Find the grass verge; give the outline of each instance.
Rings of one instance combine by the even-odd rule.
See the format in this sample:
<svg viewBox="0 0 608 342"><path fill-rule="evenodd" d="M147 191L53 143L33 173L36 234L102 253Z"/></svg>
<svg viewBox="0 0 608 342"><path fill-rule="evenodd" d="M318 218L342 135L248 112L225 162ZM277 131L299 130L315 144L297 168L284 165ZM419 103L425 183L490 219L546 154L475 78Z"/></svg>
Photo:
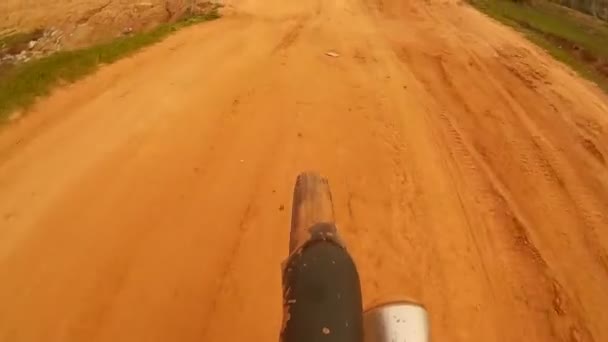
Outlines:
<svg viewBox="0 0 608 342"><path fill-rule="evenodd" d="M552 3L540 1L530 4L515 2L507 0L468 0L473 6L492 17L523 32L528 39L540 46L555 58L569 65L582 76L598 84L604 91L608 92L608 25L604 22L597 19Z"/></svg>
<svg viewBox="0 0 608 342"><path fill-rule="evenodd" d="M77 50L59 52L42 58L24 63L3 71L0 77L0 122L4 122L13 111L21 108L25 108L33 103L37 97L47 95L53 87L61 82L73 82L94 71L99 65L111 63L121 58L129 55L146 46L160 41L172 33L181 28L202 22L219 18L218 8L214 7L204 15L189 16L179 22L162 24L151 31L118 38L111 42Z"/></svg>

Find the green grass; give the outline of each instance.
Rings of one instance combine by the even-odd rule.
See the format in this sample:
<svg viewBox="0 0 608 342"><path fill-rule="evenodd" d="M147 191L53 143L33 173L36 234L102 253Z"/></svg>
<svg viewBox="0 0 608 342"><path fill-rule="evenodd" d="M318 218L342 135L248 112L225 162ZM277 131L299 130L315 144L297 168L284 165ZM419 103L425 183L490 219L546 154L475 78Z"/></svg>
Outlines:
<svg viewBox="0 0 608 342"><path fill-rule="evenodd" d="M543 48L555 58L569 65L583 76L595 82L608 92L608 80L605 76L598 72L592 62L581 57L579 53L574 53L572 46L576 46L583 50L594 59L602 61L608 61L608 25L604 22L560 6L551 3L538 1L533 4L524 4L506 0L470 0L471 4L492 17L521 31L532 41Z"/></svg>
<svg viewBox="0 0 608 342"><path fill-rule="evenodd" d="M219 18L218 8L214 8L204 15L192 16L175 23L162 24L151 31L118 38L111 42L77 50L58 52L43 58L24 63L3 71L0 76L0 122L5 121L10 113L18 109L27 107L33 103L37 97L47 95L53 87L62 82L72 82L96 70L99 65L111 63L140 49L163 39L180 28Z"/></svg>

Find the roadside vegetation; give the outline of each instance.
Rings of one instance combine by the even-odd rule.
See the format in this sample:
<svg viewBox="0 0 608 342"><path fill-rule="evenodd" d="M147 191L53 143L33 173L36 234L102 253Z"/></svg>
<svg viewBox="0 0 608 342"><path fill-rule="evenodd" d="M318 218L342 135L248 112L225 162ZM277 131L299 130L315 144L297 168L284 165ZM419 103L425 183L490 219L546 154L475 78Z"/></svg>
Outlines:
<svg viewBox="0 0 608 342"><path fill-rule="evenodd" d="M563 6L571 8L580 12L585 13L598 18L608 21L608 0L549 0Z"/></svg>
<svg viewBox="0 0 608 342"><path fill-rule="evenodd" d="M146 46L160 41L180 28L219 18L218 6L214 6L206 13L199 15L187 15L177 22L161 24L149 32L136 33L118 38L110 42L76 50L56 52L48 56L13 65L0 65L0 123L6 121L13 112L31 105L37 97L47 95L53 87L60 83L73 82L94 71L101 65L111 63L135 52ZM5 37L0 37L0 47L7 49L19 49L22 44L27 45L34 35L40 35L40 30L29 33L21 33Z"/></svg>
<svg viewBox="0 0 608 342"><path fill-rule="evenodd" d="M494 18L521 31L532 41L542 47L557 59L569 65L581 75L593 81L608 92L608 23L600 18L604 12L596 11L597 15L590 15L564 7L556 3L539 0L532 2L517 2L505 0L469 0L472 5ZM579 4L575 1L568 1L570 5ZM604 8L599 6L588 8Z"/></svg>

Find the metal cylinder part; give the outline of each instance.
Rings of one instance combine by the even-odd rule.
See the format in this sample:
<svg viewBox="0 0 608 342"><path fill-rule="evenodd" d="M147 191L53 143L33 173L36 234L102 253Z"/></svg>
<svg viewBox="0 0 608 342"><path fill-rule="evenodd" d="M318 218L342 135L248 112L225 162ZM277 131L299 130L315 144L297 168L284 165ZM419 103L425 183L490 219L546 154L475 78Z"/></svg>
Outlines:
<svg viewBox="0 0 608 342"><path fill-rule="evenodd" d="M363 320L364 332L364 342L429 342L429 327L427 313L425 309L419 305L407 302L393 302L374 307L364 312Z"/></svg>

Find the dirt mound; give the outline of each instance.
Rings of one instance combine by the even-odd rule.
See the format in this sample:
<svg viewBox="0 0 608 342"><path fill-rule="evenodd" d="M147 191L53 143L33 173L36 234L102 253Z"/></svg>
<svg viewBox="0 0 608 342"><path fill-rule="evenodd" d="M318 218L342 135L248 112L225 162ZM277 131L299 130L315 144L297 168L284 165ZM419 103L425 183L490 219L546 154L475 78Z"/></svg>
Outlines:
<svg viewBox="0 0 608 342"><path fill-rule="evenodd" d="M0 37L9 35L19 32L27 32L39 29L43 29L53 32L58 32L61 37L60 42L61 48L71 48L80 47L110 39L119 35L148 29L160 23L175 20L190 12L202 11L210 5L209 1L203 0L152 0L135 2L128 0L78 0L74 1L58 0L39 0L35 7L25 1L17 0L7 0L0 2L0 33Z"/></svg>

